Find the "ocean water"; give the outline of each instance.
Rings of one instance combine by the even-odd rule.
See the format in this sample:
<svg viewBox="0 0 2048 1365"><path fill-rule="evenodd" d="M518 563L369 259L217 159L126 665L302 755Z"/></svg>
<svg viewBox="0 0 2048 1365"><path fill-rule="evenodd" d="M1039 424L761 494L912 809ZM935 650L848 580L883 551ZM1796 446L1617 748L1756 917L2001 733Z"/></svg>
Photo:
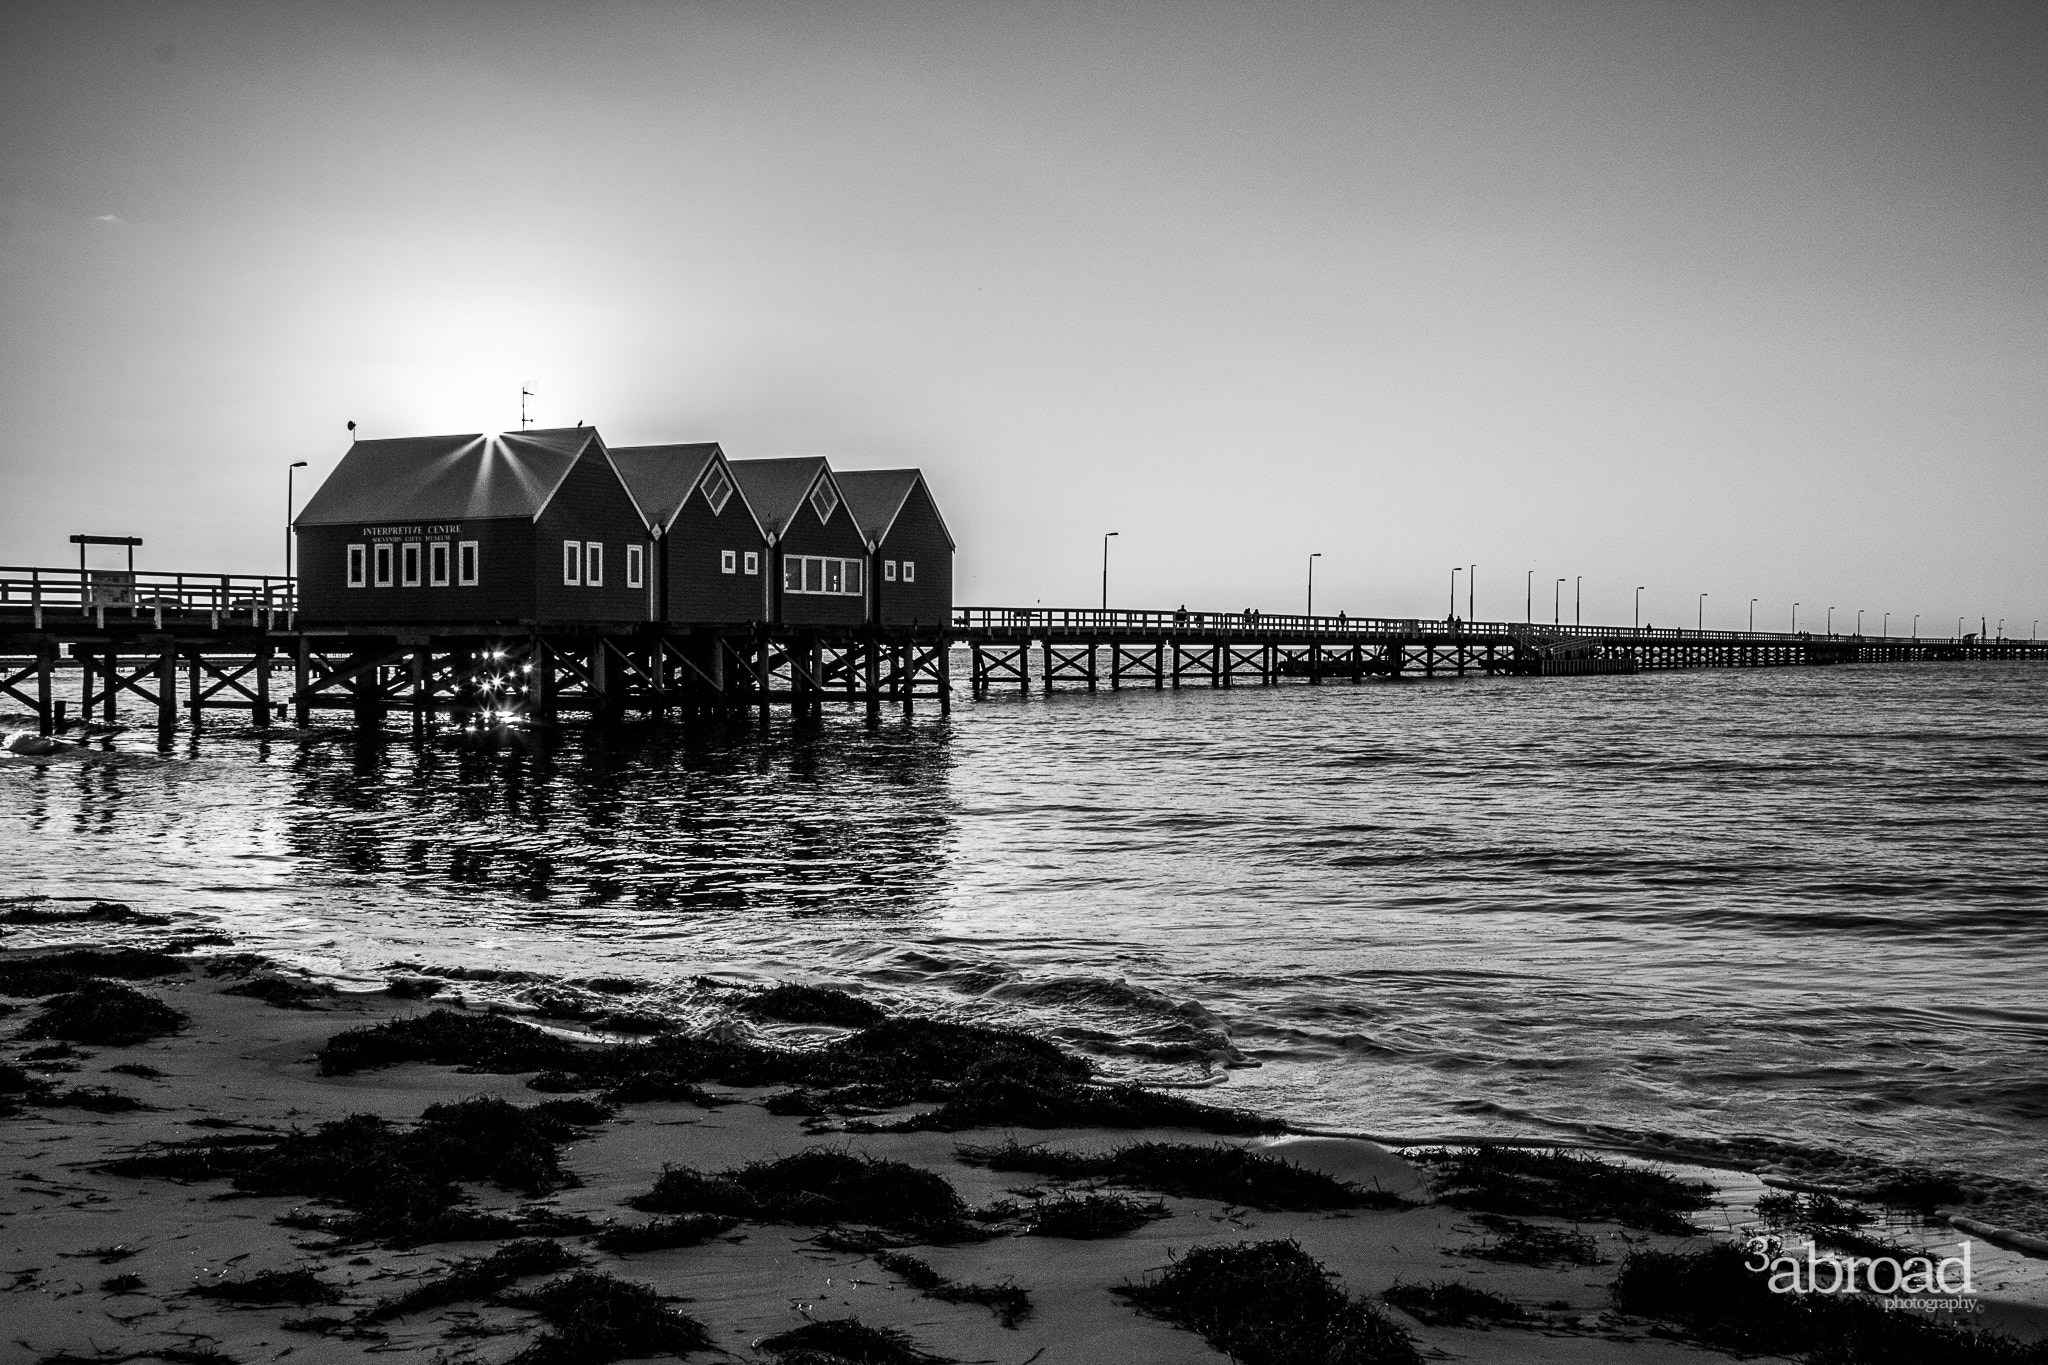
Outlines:
<svg viewBox="0 0 2048 1365"><path fill-rule="evenodd" d="M250 947L365 985L398 961L662 982L638 1008L702 1009L699 978L831 982L905 1005L1053 1031L1115 1071L1190 1086L1311 1124L1397 1137L1515 1134L1566 1140L1620 1130L1774 1140L2048 1183L2048 668L1976 664L1856 667L1000 697L865 730L856 715L759 731L568 733L538 752L491 751L401 734L266 741L223 722L159 755L144 731L82 756L0 759L0 894L103 897L194 916Z"/></svg>

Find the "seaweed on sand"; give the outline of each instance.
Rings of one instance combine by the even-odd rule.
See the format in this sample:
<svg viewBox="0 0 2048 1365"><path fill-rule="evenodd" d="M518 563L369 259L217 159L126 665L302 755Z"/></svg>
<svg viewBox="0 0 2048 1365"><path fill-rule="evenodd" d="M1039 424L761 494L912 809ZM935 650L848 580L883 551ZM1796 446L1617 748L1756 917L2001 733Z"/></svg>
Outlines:
<svg viewBox="0 0 2048 1365"><path fill-rule="evenodd" d="M0 958L0 994L21 997L43 996L76 989L90 978L145 980L184 973L189 969L186 961L167 952L136 948L83 948L63 951Z"/></svg>
<svg viewBox="0 0 2048 1365"><path fill-rule="evenodd" d="M1712 1205L1711 1187L1703 1182L1686 1182L1661 1172L1625 1165L1588 1153L1562 1149L1543 1150L1487 1145L1473 1149L1433 1148L1410 1151L1407 1156L1432 1168L1436 1199L1453 1207L1498 1214L1552 1216L1580 1222L1609 1222L1682 1236L1697 1231L1683 1215Z"/></svg>
<svg viewBox="0 0 2048 1365"><path fill-rule="evenodd" d="M431 1063L487 1072L516 1072L555 1067L578 1070L587 1050L528 1025L497 1015L474 1015L443 1009L420 1016L343 1030L318 1049L320 1075L344 1075L406 1063Z"/></svg>
<svg viewBox="0 0 2048 1365"><path fill-rule="evenodd" d="M462 1197L456 1182L483 1182L537 1196L573 1182L559 1164L559 1147L588 1124L581 1102L552 1102L525 1109L491 1097L431 1106L411 1128L400 1128L379 1117L361 1114L284 1134L244 1135L165 1145L98 1167L108 1174L193 1180L228 1178L243 1193L308 1196L338 1204L350 1212L334 1217L299 1217L294 1221L354 1240L375 1237L401 1241L496 1235L521 1229L518 1220L456 1209Z"/></svg>
<svg viewBox="0 0 2048 1365"><path fill-rule="evenodd" d="M1674 1324L1693 1340L1726 1350L1774 1355L1805 1355L1819 1365L2039 1365L2048 1355L2040 1343L2024 1344L1994 1333L1950 1326L1915 1313L1888 1311L1879 1300L1855 1294L1778 1293L1771 1290L1768 1276L1750 1269L1747 1250L1723 1243L1692 1252L1633 1251L1623 1262L1612 1288L1618 1306L1625 1312Z"/></svg>
<svg viewBox="0 0 2048 1365"><path fill-rule="evenodd" d="M1546 1227L1502 1215L1481 1213L1474 1220L1494 1236L1489 1240L1458 1249L1454 1254L1499 1262L1541 1266L1559 1263L1575 1265L1593 1265L1602 1263L1603 1259L1593 1238L1577 1229Z"/></svg>
<svg viewBox="0 0 2048 1365"><path fill-rule="evenodd" d="M1420 1358L1409 1335L1368 1303L1352 1297L1334 1283L1332 1275L1291 1239L1194 1248L1148 1284L1122 1286L1111 1291L1145 1313L1201 1335L1209 1344L1246 1365L1416 1365Z"/></svg>
<svg viewBox="0 0 2048 1365"><path fill-rule="evenodd" d="M272 1305L282 1303L301 1305L339 1303L343 1296L340 1289L321 1280L308 1269L269 1270L242 1279L230 1280L226 1279L197 1285L190 1291L199 1296L248 1305Z"/></svg>
<svg viewBox="0 0 2048 1365"><path fill-rule="evenodd" d="M881 1024L888 1016L879 1006L837 989L782 982L774 987L747 994L738 1005L739 1011L750 1016L798 1024L821 1024L863 1028Z"/></svg>
<svg viewBox="0 0 2048 1365"><path fill-rule="evenodd" d="M917 1349L907 1335L894 1329L869 1327L856 1317L814 1320L792 1330L757 1341L757 1348L773 1354L781 1365L944 1365L946 1358Z"/></svg>
<svg viewBox="0 0 2048 1365"><path fill-rule="evenodd" d="M701 1322L671 1307L651 1287L591 1271L579 1271L507 1300L537 1313L550 1325L535 1342L512 1358L511 1365L602 1365L609 1361L658 1355L684 1355L711 1346L710 1335Z"/></svg>
<svg viewBox="0 0 2048 1365"><path fill-rule="evenodd" d="M555 1242L537 1238L511 1242L480 1258L461 1258L397 1296L374 1305L356 1316L359 1323L374 1323L449 1304L480 1299L499 1292L523 1277L566 1269L576 1264L576 1258Z"/></svg>
<svg viewBox="0 0 2048 1365"><path fill-rule="evenodd" d="M964 1163L1000 1171L1028 1172L1068 1179L1099 1179L1176 1196L1211 1199L1271 1211L1315 1211L1341 1209L1407 1207L1400 1197L1351 1184L1281 1159L1227 1144L1135 1143L1107 1153L1077 1152L1023 1144L1011 1139L999 1146L960 1146L956 1154Z"/></svg>
<svg viewBox="0 0 2048 1365"><path fill-rule="evenodd" d="M997 1316L1004 1328L1012 1329L1032 1311L1029 1293L1013 1284L987 1285L959 1282L943 1276L922 1258L900 1252L878 1251L872 1256L878 1265L896 1275L925 1296L945 1302L977 1304L986 1307Z"/></svg>
<svg viewBox="0 0 2048 1365"><path fill-rule="evenodd" d="M984 1235L967 1223L967 1205L942 1176L900 1162L818 1147L779 1160L758 1162L714 1176L683 1167L666 1166L650 1192L628 1200L629 1205L650 1213L713 1213L741 1219L818 1226L845 1223L863 1224L922 1236L932 1240L971 1240Z"/></svg>
<svg viewBox="0 0 2048 1365"><path fill-rule="evenodd" d="M1092 1193L1064 1194L1036 1201L1023 1211L1024 1235L1076 1239L1099 1239L1124 1235L1150 1222L1170 1216L1170 1210L1157 1201L1146 1203L1123 1195Z"/></svg>
<svg viewBox="0 0 2048 1365"><path fill-rule="evenodd" d="M1912 1249L1890 1238L1861 1230L1877 1217L1859 1206L1823 1192L1804 1194L1776 1192L1758 1198L1756 1212L1767 1227L1804 1234L1819 1244L1854 1255L1905 1259L1914 1254Z"/></svg>
<svg viewBox="0 0 2048 1365"><path fill-rule="evenodd" d="M220 994L253 998L277 1008L299 1010L307 1010L316 1008L312 1001L325 998L330 992L311 984L279 976L262 976L252 978L223 989Z"/></svg>
<svg viewBox="0 0 2048 1365"><path fill-rule="evenodd" d="M665 1217L656 1217L643 1223L608 1226L595 1237L594 1244L601 1250L618 1254L673 1249L697 1245L730 1231L741 1220L731 1215L706 1213L691 1213Z"/></svg>
<svg viewBox="0 0 2048 1365"><path fill-rule="evenodd" d="M81 910L44 908L39 905L14 905L0 912L0 925L42 925L72 923L114 923L157 926L172 924L171 917L139 912L124 904L98 901Z"/></svg>
<svg viewBox="0 0 2048 1365"><path fill-rule="evenodd" d="M76 988L43 1001L37 1016L19 1035L22 1039L58 1039L114 1046L131 1045L183 1029L186 1015L154 997L117 982L92 978L81 981Z"/></svg>
<svg viewBox="0 0 2048 1365"><path fill-rule="evenodd" d="M1522 1322L1530 1320L1530 1315L1517 1303L1500 1295L1455 1282L1439 1282L1430 1284L1396 1283L1379 1296L1424 1323L1433 1326L1461 1326L1471 1322Z"/></svg>

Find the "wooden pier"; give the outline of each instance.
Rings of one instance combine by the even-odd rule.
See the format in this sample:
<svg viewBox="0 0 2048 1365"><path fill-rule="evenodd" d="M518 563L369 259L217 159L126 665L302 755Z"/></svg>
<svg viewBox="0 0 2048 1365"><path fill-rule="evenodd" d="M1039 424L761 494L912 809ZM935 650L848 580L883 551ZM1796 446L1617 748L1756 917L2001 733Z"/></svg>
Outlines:
<svg viewBox="0 0 2048 1365"><path fill-rule="evenodd" d="M319 713L347 712L354 725L551 725L574 713L596 720L767 717L774 706L809 716L837 703L878 721L884 709L950 708L952 651L968 652L972 695L1034 690L1266 686L1469 675L1555 676L1705 668L1801 666L1894 661L2048 660L2048 641L1876 637L1230 613L1022 608L956 608L950 627L732 628L528 623L512 626L302 628L295 618L292 581L279 577L0 567L0 704L26 710L44 735L82 724L113 724L139 706L163 734L198 727L207 711L245 712L255 725L312 724Z"/></svg>

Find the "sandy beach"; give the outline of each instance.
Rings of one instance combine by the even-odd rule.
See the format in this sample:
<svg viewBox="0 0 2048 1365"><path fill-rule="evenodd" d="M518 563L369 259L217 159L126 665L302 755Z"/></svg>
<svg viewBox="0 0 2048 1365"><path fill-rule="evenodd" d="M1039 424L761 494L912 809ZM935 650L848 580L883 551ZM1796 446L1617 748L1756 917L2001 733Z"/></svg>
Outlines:
<svg viewBox="0 0 2048 1365"><path fill-rule="evenodd" d="M1223 1253L1320 1266L1334 1311L1379 1336L1335 1360L1682 1361L1719 1354L1698 1329L1619 1308L1615 1279L1634 1253L1688 1254L1725 1241L1736 1220L1711 1191L1695 1200L1690 1236L1655 1201L1701 1173L1673 1169L1625 1221L1487 1212L1456 1196L1458 1168L1356 1138L1216 1130L1262 1126L1255 1117L1164 1098L1194 1117L1186 1124L1034 1126L1052 1101L1125 1124L1154 1099L1087 1079L1043 1045L925 1021L803 1026L809 1060L794 1060L787 1027L773 1049L739 1036L682 1043L602 1041L417 996L439 984L344 994L216 948L210 957L0 955L8 991L4 1201L5 1357L24 1361L354 1359L370 1354L440 1360L596 1360L681 1352L765 1361L1181 1362L1206 1359L1298 1359L1220 1326L1176 1325L1161 1284ZM97 965L127 978L106 997L117 1006L137 992L183 1017L132 1043L65 1042L56 1006L82 993L42 990ZM612 1342L565 1316L564 1298L629 1292L683 1335ZM380 1187L411 1181L409 1135L456 1131L451 1114L481 1120L448 1151L449 1195L380 1202ZM389 1169L336 1185L305 1137L354 1114L384 1120L363 1129ZM1185 1192L1205 1179L1187 1148L1265 1157L1233 1167L1245 1199ZM872 1009L847 996L793 994L798 1012ZM2041 1328L2021 1307L2002 1306L1995 1325L2026 1338ZM1001 1055L955 1074L947 1050L971 1043ZM463 1180L459 1161L514 1137L487 1157L491 1178ZM975 1121L973 1105L1018 1105L1020 1122ZM624 1055L661 1059L662 1071L618 1072ZM803 1185L804 1160L841 1183ZM716 1076L802 1075L743 1085ZM467 1048L466 1064L424 1056Z"/></svg>

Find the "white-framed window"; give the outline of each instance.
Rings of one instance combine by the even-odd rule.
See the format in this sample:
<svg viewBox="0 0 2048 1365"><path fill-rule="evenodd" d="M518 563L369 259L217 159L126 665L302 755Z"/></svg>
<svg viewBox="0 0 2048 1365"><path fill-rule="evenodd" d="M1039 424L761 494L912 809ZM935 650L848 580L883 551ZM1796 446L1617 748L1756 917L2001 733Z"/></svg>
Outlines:
<svg viewBox="0 0 2048 1365"><path fill-rule="evenodd" d="M913 561L903 560L900 566L900 572L901 582L915 582L915 566Z"/></svg>
<svg viewBox="0 0 2048 1365"><path fill-rule="evenodd" d="M758 552L748 551L743 556L743 572L749 576L757 576L760 571L760 556Z"/></svg>
<svg viewBox="0 0 2048 1365"><path fill-rule="evenodd" d="M883 565L883 578L885 582L893 582L897 580L897 563L893 560L884 560Z"/></svg>
<svg viewBox="0 0 2048 1365"><path fill-rule="evenodd" d="M599 542L589 542L586 546L585 569L585 586L598 587L603 586L604 550L603 544Z"/></svg>
<svg viewBox="0 0 2048 1365"><path fill-rule="evenodd" d="M582 580L582 543L578 541L564 541L563 546L563 584L569 586L581 585Z"/></svg>
<svg viewBox="0 0 2048 1365"><path fill-rule="evenodd" d="M394 546L390 543L379 543L373 546L372 557L374 574L373 579L374 586L382 588L392 586L394 578Z"/></svg>
<svg viewBox="0 0 2048 1365"><path fill-rule="evenodd" d="M821 477L810 498L810 503L822 524L829 521L839 502L839 497L829 477Z"/></svg>
<svg viewBox="0 0 2048 1365"><path fill-rule="evenodd" d="M366 544L350 544L346 551L346 585L351 588L359 588L367 586L367 569L368 553Z"/></svg>
<svg viewBox="0 0 2048 1365"><path fill-rule="evenodd" d="M409 542L402 545L400 558L401 572L401 585L408 587L421 586L422 548L418 542Z"/></svg>
<svg viewBox="0 0 2048 1365"><path fill-rule="evenodd" d="M428 544L428 581L430 586L445 587L450 584L450 544L444 541L435 541Z"/></svg>
<svg viewBox="0 0 2048 1365"><path fill-rule="evenodd" d="M864 572L862 560L831 557L789 555L784 558L784 592L808 595L859 596L863 593Z"/></svg>
<svg viewBox="0 0 2048 1365"><path fill-rule="evenodd" d="M644 547L639 545L629 545L626 549L626 585L630 588L638 588L643 586L643 574Z"/></svg>
<svg viewBox="0 0 2048 1365"><path fill-rule="evenodd" d="M476 586L479 581L478 566L478 541L466 541L459 543L457 554L458 586Z"/></svg>
<svg viewBox="0 0 2048 1365"><path fill-rule="evenodd" d="M720 513L733 492L733 484L721 465L714 463L700 484L705 499L715 516Z"/></svg>
<svg viewBox="0 0 2048 1365"><path fill-rule="evenodd" d="M722 574L733 574L737 572L737 552L730 550L725 550L720 552L720 565Z"/></svg>

